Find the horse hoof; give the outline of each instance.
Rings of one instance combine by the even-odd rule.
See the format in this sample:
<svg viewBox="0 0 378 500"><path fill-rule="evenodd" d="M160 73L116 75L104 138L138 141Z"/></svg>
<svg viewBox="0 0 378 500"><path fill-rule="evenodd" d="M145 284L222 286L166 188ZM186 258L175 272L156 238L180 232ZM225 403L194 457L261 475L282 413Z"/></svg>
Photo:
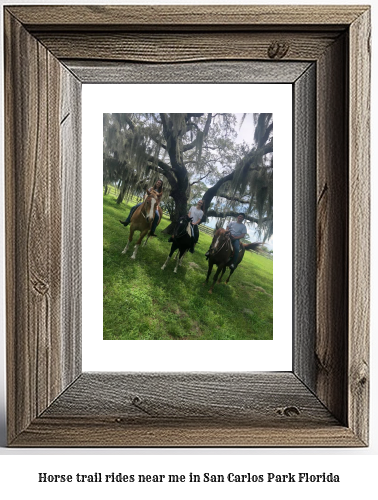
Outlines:
<svg viewBox="0 0 378 500"><path fill-rule="evenodd" d="M165 268L165 266L163 266L162 265L161 270L164 270Z"/></svg>
<svg viewBox="0 0 378 500"><path fill-rule="evenodd" d="M128 252L125 250L124 250L120 253L125 254Z"/></svg>
<svg viewBox="0 0 378 500"><path fill-rule="evenodd" d="M130 258L134 260L136 259L136 256L132 255Z"/></svg>

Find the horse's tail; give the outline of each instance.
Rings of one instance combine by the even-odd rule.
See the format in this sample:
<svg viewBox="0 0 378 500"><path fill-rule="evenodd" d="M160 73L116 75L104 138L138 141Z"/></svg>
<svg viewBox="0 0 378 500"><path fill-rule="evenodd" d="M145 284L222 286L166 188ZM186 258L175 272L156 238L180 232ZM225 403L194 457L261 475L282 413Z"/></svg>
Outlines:
<svg viewBox="0 0 378 500"><path fill-rule="evenodd" d="M247 244L243 244L246 251L247 250L256 250L260 244L261 245L263 244L260 242L255 242L253 243Z"/></svg>

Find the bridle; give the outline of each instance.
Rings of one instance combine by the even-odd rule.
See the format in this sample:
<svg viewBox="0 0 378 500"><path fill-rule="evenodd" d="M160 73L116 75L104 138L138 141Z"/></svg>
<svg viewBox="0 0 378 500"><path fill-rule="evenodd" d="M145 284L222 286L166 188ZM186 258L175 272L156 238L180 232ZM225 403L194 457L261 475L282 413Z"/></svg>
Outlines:
<svg viewBox="0 0 378 500"><path fill-rule="evenodd" d="M178 234L175 234L175 238L177 239L181 238L187 234L187 229L190 222L190 220L188 219L183 219L183 223L184 221L185 223L182 233Z"/></svg>
<svg viewBox="0 0 378 500"><path fill-rule="evenodd" d="M215 252L214 252L213 248L211 251L211 255L214 256L218 254L223 248L226 244L226 243L230 242L230 237L226 235L224 243L223 243L219 249Z"/></svg>
<svg viewBox="0 0 378 500"><path fill-rule="evenodd" d="M142 209L141 210L140 212L146 220L147 217L147 214L142 211L143 208L145 209L146 203L149 199L155 198L151 196L149 196L144 200L143 205L144 206L140 208Z"/></svg>

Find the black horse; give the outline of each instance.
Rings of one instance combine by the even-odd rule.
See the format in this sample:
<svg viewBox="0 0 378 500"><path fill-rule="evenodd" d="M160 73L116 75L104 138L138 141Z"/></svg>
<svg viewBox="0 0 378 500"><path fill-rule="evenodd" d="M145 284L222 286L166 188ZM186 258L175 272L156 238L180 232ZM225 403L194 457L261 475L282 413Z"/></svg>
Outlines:
<svg viewBox="0 0 378 500"><path fill-rule="evenodd" d="M172 239L172 244L170 252L164 264L160 269L164 270L168 262L172 256L174 252L179 249L177 261L174 271L177 274L178 265L181 265L183 258L185 254L191 247L193 243L192 231L191 224L192 218L187 215L181 217L176 225Z"/></svg>

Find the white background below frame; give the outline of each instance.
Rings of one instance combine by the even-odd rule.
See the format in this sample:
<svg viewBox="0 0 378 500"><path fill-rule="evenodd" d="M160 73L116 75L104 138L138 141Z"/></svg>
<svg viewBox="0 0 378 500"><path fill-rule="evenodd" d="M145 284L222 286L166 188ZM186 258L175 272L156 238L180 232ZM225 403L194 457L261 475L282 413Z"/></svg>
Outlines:
<svg viewBox="0 0 378 500"><path fill-rule="evenodd" d="M134 85L115 85L85 84L83 88L83 305L83 371L134 371L138 372L173 371L291 371L292 367L292 151L292 88L291 84L195 85L159 84L157 93L156 84ZM102 336L103 247L102 178L103 136L103 112L165 112L220 112L243 113L274 112L274 130L274 311L273 315L274 329L273 341L205 341L195 340L188 342L160 341L103 341ZM123 249L129 232L125 231L125 241L120 244L119 252ZM125 266L133 264L129 256L125 256ZM137 258L143 260L143 248ZM215 290L213 295L215 308L217 303ZM127 318L125 314L125 331L127 328Z"/></svg>

